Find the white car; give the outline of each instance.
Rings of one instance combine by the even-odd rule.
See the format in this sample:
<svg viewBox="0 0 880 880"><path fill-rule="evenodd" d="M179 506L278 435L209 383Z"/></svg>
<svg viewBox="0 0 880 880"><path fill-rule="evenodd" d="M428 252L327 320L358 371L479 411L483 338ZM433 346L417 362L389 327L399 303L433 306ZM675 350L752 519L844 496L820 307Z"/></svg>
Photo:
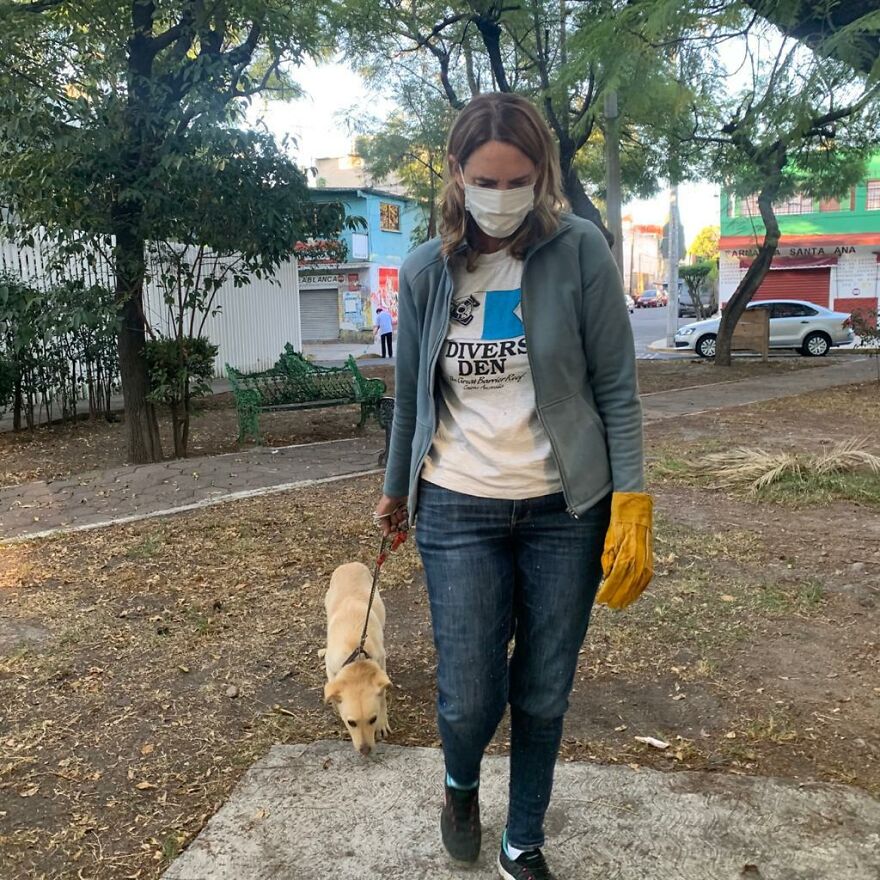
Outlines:
<svg viewBox="0 0 880 880"><path fill-rule="evenodd" d="M826 355L831 347L849 344L854 341L854 331L852 327L850 314L832 311L805 301L789 300L772 300L753 303L747 306L747 310L770 309L770 347L776 349L796 349L806 356L818 357ZM695 351L700 357L711 358L715 356L717 335L721 319L717 316L711 319L686 325L679 329L675 335L676 348Z"/></svg>

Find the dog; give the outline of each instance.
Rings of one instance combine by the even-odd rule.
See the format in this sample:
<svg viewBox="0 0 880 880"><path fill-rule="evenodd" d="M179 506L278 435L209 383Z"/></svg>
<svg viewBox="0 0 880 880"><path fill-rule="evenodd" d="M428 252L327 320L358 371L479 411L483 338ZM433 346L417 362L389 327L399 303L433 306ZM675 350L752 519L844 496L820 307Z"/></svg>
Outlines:
<svg viewBox="0 0 880 880"><path fill-rule="evenodd" d="M368 657L361 655L347 665L343 665L360 643L372 585L372 575L366 566L358 562L342 564L333 572L325 600L327 619L327 644L325 658L327 681L324 690L325 703L332 702L346 726L355 749L367 757L375 746L377 737L384 738L390 733L387 712L387 691L392 684L387 675L383 632L385 620L385 608L377 589L370 612L365 646Z"/></svg>

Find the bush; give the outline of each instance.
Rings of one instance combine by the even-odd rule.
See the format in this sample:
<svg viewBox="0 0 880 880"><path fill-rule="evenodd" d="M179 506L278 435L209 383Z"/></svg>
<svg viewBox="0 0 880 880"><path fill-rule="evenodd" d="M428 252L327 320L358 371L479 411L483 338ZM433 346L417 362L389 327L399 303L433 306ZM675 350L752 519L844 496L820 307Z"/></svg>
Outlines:
<svg viewBox="0 0 880 880"><path fill-rule="evenodd" d="M175 452L177 457L186 457L192 401L211 392L211 380L218 348L205 337L185 337L181 340L172 337L146 341L146 354L151 386L148 397L152 402L166 404L171 410Z"/></svg>

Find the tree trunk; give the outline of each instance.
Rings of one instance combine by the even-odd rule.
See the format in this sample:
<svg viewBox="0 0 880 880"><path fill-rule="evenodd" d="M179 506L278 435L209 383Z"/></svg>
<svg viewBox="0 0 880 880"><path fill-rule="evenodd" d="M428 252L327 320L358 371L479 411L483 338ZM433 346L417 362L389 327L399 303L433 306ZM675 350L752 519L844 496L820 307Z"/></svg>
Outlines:
<svg viewBox="0 0 880 880"><path fill-rule="evenodd" d="M124 404L125 421L128 444L128 461L135 464L155 462L163 459L157 421L154 407L147 399L149 388L149 379L144 350L145 344L145 331L140 300L141 292L137 291L124 300L120 308L121 325L118 337L119 362Z"/></svg>
<svg viewBox="0 0 880 880"><path fill-rule="evenodd" d="M758 253L723 312L716 342L715 366L730 367L732 336L737 323L769 270L780 239L780 229L771 203L779 187L775 181L760 192L758 203L766 232Z"/></svg>
<svg viewBox="0 0 880 880"><path fill-rule="evenodd" d="M116 247L114 255L116 278L115 296L119 311L118 351L128 445L128 461L135 464L161 461L162 453L157 421L154 407L148 400L149 378L145 352L145 327L142 303L145 268L143 240L132 231L134 224L129 214L124 221L120 221L115 231Z"/></svg>
<svg viewBox="0 0 880 880"><path fill-rule="evenodd" d="M145 243L141 225L142 210L138 201L124 198L113 206L112 215L115 240L114 267L116 278L115 299L119 312L118 350L128 446L128 460L132 463L148 463L162 460L162 452L155 409L148 400L149 380L145 351L145 324L143 306L143 288L145 273ZM135 186L143 180L150 166L149 137L145 122L153 111L151 85L153 55L149 43L152 33L155 4L131 0L132 35L128 45L128 91L125 118L126 133L123 154L125 171L117 183L120 192Z"/></svg>
<svg viewBox="0 0 880 880"><path fill-rule="evenodd" d="M573 166L573 159L566 160L561 156L563 184L564 192L570 203L573 213L594 223L602 232L610 246L613 241L613 237L604 224L600 213L587 194Z"/></svg>

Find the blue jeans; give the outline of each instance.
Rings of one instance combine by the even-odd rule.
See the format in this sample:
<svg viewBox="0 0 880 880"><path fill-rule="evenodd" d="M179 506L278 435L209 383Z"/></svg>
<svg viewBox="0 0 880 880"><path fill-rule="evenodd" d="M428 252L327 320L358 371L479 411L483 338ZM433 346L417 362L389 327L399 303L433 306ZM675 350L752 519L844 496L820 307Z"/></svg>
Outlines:
<svg viewBox="0 0 880 880"><path fill-rule="evenodd" d="M416 538L425 569L437 655L438 720L447 772L460 786L478 782L482 756L510 702L511 710L510 788L507 827L509 844L520 849L530 849L544 844L543 823L550 798L568 698L601 574L601 555L610 516L610 495L577 519L568 515L562 493L523 500L488 499L458 493L421 481ZM511 638L516 643L509 661L508 648Z"/></svg>

